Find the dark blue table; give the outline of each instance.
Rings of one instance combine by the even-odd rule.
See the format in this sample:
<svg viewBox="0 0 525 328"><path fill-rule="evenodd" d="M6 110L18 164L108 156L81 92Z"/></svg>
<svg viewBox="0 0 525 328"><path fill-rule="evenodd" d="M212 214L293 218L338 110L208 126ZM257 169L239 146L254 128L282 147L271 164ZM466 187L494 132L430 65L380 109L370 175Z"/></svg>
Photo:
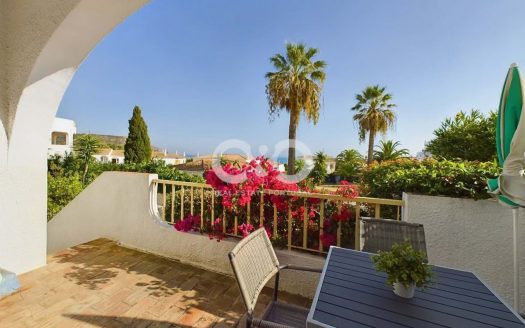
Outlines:
<svg viewBox="0 0 525 328"><path fill-rule="evenodd" d="M436 283L424 290L417 290L414 299L404 299L394 294L391 287L385 284L386 275L375 271L370 258L371 254L331 246L307 321L307 327L386 327L390 328L403 327L456 327L460 328L481 327L500 327L509 328L525 326L525 321L496 295L474 273L442 267L433 266Z"/></svg>

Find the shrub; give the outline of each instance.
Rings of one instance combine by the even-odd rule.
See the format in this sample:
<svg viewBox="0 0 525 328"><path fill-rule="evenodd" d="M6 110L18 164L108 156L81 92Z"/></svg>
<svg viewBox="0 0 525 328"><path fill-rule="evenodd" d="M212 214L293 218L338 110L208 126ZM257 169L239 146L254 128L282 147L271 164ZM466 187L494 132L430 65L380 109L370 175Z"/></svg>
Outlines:
<svg viewBox="0 0 525 328"><path fill-rule="evenodd" d="M483 199L489 197L486 191L486 179L495 177L500 173L500 169L495 162L478 162L438 160L430 159L419 161L412 159L402 159L394 161L371 164L362 174L362 187L365 194L371 197L386 198L401 198L402 192L409 192L426 195L447 196L461 198Z"/></svg>
<svg viewBox="0 0 525 328"><path fill-rule="evenodd" d="M64 207L82 191L83 187L80 176L76 175L62 176L53 176L48 173L48 196L47 201L48 211L47 216L48 222L52 218Z"/></svg>
<svg viewBox="0 0 525 328"><path fill-rule="evenodd" d="M434 138L427 143L425 150L429 152L434 156L449 159L458 159L474 161L490 161L496 158L495 136L496 120L496 113L491 112L486 115L477 110L472 110L468 112L461 111L452 118L447 118L438 129L434 130Z"/></svg>

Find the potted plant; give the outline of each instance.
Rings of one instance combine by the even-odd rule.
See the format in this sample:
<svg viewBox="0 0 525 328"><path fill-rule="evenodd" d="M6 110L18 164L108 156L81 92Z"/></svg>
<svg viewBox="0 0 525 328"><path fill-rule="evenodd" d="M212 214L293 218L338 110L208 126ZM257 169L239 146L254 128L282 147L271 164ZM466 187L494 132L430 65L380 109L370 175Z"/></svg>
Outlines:
<svg viewBox="0 0 525 328"><path fill-rule="evenodd" d="M377 271L384 272L388 275L386 283L393 286L393 290L396 295L406 298L412 298L414 295L415 287L423 288L432 283L433 275L431 268L426 262L426 258L423 252L414 250L412 246L407 242L400 244L394 244L390 251L381 251L376 255L371 257Z"/></svg>

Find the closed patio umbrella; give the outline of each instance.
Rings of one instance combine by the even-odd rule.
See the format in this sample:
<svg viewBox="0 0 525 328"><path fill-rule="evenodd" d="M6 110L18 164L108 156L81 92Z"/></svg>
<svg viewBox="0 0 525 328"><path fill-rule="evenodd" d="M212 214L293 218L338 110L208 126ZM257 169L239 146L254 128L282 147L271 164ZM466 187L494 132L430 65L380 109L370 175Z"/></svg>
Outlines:
<svg viewBox="0 0 525 328"><path fill-rule="evenodd" d="M512 64L507 74L500 101L496 126L496 145L499 165L502 167L502 173L498 178L488 180L489 191L499 199L500 203L513 209L513 218L514 278L514 307L519 311L519 282L518 249L517 245L518 235L518 213L519 207L525 207L525 179L523 175L525 147L525 110L523 110L524 98L525 100L523 85L520 73L516 64Z"/></svg>

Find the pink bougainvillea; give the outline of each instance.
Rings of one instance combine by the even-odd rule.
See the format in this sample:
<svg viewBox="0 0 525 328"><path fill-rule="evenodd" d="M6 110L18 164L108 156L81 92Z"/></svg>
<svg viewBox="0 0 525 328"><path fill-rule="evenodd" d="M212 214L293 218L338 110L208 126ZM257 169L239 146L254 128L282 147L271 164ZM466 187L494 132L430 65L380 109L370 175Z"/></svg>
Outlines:
<svg viewBox="0 0 525 328"><path fill-rule="evenodd" d="M223 223L223 218L217 218L212 222L205 221L201 230L201 216L188 216L175 224L175 229L186 232L197 231L208 234L210 238L219 241L224 238L224 229L229 234L233 234L234 228L231 221L234 217L239 223L237 228L242 237L246 237L257 228L250 224L250 218L247 213L247 205L251 204L251 219L265 229L268 236L278 243L286 243L288 239L288 229L292 228L291 237L293 241L303 237L301 231L305 224L303 219L307 220L307 235L309 247L317 248L320 242L325 248L336 244L338 223L354 222L355 218L355 207L351 202L324 201L324 224L320 228L320 197L289 195L288 192L298 192L317 193L316 189L311 189L308 182L297 183L286 181L270 160L262 157L258 157L248 163L240 165L225 164L222 168L222 172L211 169L206 171L204 175L207 182L215 191L219 201L224 207L227 220ZM358 187L342 180L334 194L350 200L359 196ZM229 179L220 179L225 174L235 178ZM263 205L258 204L262 199ZM287 221L290 214L291 221ZM274 220L278 223L274 227ZM271 189L273 192L264 192Z"/></svg>
<svg viewBox="0 0 525 328"><path fill-rule="evenodd" d="M220 218L215 219L213 223L211 222L207 222L203 225L203 229L201 229L201 217L198 215L193 215L189 214L184 219L179 221L174 224L174 228L178 231L187 232L207 232L210 239L216 239L218 242L224 238L224 234L222 230L222 219Z"/></svg>
<svg viewBox="0 0 525 328"><path fill-rule="evenodd" d="M255 194L265 189L289 191L300 191L296 183L287 181L280 177L281 172L275 168L272 162L263 157L258 157L246 164L243 164L240 168L228 163L221 168L229 177L245 177L245 180L234 178L229 182L224 181L215 170L211 169L205 172L205 176L206 182L212 186L222 197L222 205L230 210L234 210L245 205L250 202ZM270 195L271 202L276 204L280 210L286 206L283 196L275 195Z"/></svg>
<svg viewBox="0 0 525 328"><path fill-rule="evenodd" d="M253 225L249 223L243 223L245 224L241 224L238 228L240 232L241 231L243 237L245 237L249 235L254 229Z"/></svg>
<svg viewBox="0 0 525 328"><path fill-rule="evenodd" d="M188 215L182 220L175 223L174 228L179 231L186 232L193 231L197 232L201 230L200 229L201 217L198 215L192 216L194 215Z"/></svg>
<svg viewBox="0 0 525 328"><path fill-rule="evenodd" d="M208 228L208 237L211 239L216 239L217 241L218 242L224 239L224 235L222 227L222 218L216 218L210 225Z"/></svg>

